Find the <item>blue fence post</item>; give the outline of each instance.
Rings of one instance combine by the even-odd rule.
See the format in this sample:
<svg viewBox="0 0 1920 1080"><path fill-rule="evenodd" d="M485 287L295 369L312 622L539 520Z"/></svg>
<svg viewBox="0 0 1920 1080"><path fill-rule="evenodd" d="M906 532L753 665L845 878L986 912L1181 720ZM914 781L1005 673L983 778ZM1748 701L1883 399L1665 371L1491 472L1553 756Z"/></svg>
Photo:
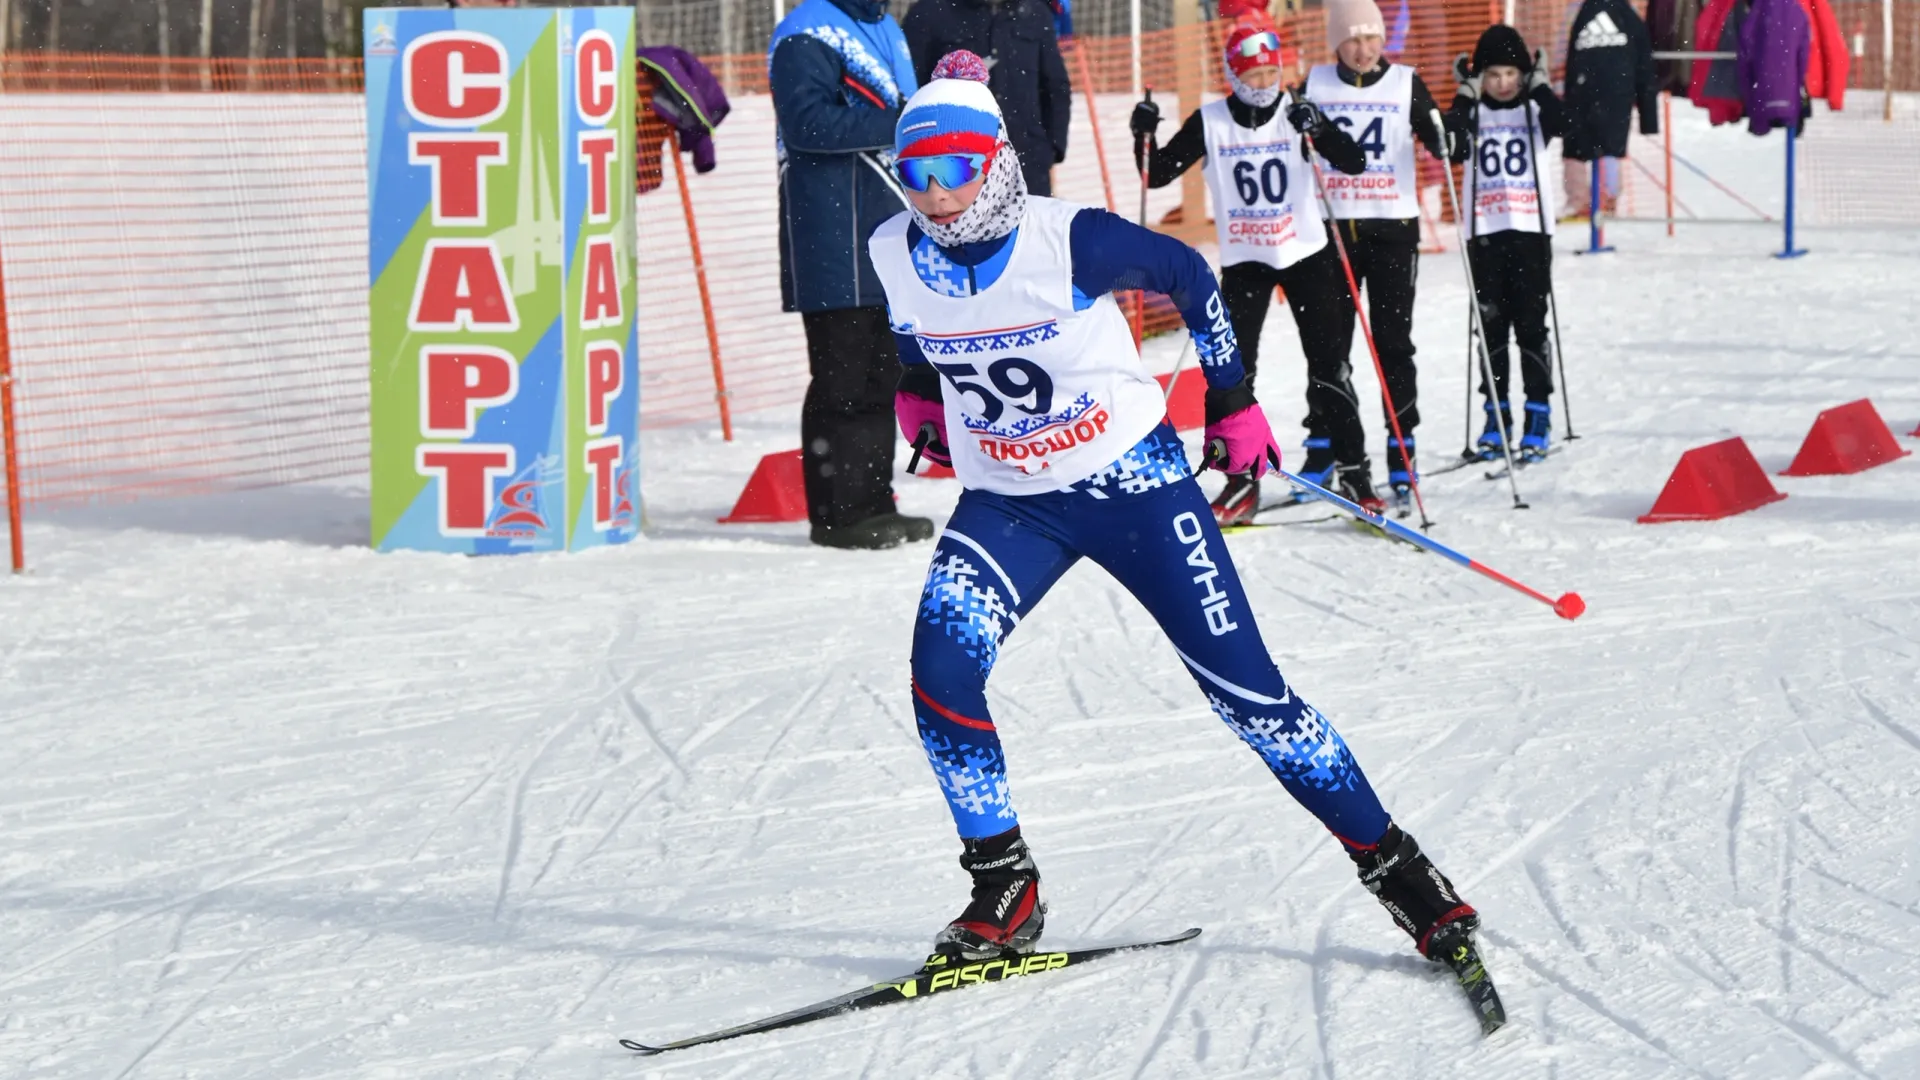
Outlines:
<svg viewBox="0 0 1920 1080"><path fill-rule="evenodd" d="M1590 165L1589 247L1577 253L1584 254L1609 253L1615 250L1612 246L1605 243L1603 230L1600 222L1602 198L1602 158L1596 155Z"/></svg>
<svg viewBox="0 0 1920 1080"><path fill-rule="evenodd" d="M1785 168L1785 204L1783 249L1775 254L1776 258L1787 259L1796 258L1807 254L1807 249L1797 249L1794 245L1794 230L1796 214L1796 150L1798 121L1785 127L1786 141Z"/></svg>

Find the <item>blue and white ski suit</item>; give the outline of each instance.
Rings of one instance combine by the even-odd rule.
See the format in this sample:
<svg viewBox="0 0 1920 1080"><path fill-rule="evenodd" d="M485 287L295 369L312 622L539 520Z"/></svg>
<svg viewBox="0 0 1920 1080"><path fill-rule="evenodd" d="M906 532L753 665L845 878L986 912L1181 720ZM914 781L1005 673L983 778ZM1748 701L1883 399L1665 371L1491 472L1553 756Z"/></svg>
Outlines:
<svg viewBox="0 0 1920 1080"><path fill-rule="evenodd" d="M1369 847L1385 833L1389 818L1340 734L1289 687L1266 650L1232 561L1178 437L1166 422L1160 387L1145 371L1112 291L1141 288L1167 293L1182 312L1211 388L1229 392L1243 381L1238 350L1214 276L1194 249L1103 211L1031 196L1020 227L1002 239L951 250L932 244L904 213L882 225L868 243L906 364L930 364L939 372L954 470L965 489L937 545L920 602L912 649L912 700L926 752L963 839L993 836L1017 826L1002 749L983 692L1003 641L1074 562L1087 557L1114 576L1154 617L1218 714L1263 760L1292 796L1349 846Z"/></svg>

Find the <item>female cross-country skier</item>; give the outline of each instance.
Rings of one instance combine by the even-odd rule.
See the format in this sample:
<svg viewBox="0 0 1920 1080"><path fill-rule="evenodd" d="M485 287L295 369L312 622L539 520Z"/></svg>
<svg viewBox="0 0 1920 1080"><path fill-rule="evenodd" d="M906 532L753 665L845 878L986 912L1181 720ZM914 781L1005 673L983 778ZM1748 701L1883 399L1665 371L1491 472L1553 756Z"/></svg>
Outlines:
<svg viewBox="0 0 1920 1080"><path fill-rule="evenodd" d="M1103 567L1147 607L1221 718L1260 756L1290 794L1326 825L1358 867L1360 879L1430 958L1464 947L1479 919L1407 834L1392 823L1350 750L1326 719L1294 694L1267 652L1222 537L1111 292L1139 287L1167 293L1183 314L1208 381L1206 438L1224 444L1224 470L1258 476L1280 453L1250 388L1215 278L1195 250L1104 211L1028 195L978 56L958 51L945 56L897 120L894 168L912 207L882 224L868 242L905 365L896 402L901 429L936 461L951 465L964 489L936 547L918 610L912 647L911 692L919 733L964 845L960 864L974 877L971 902L936 938L935 952L968 962L1031 951L1044 926L1040 879L1011 801L1006 762L983 692L1003 641L1082 556Z"/></svg>
<svg viewBox="0 0 1920 1080"><path fill-rule="evenodd" d="M1136 164L1145 163L1150 188L1167 185L1201 161L1215 210L1224 303L1239 343L1249 384L1257 374L1260 336L1276 284L1284 290L1306 358L1308 377L1304 478L1335 489L1371 511L1385 509L1373 488L1350 362L1355 316L1352 294L1322 214L1307 142L1342 174L1361 175L1368 161L1360 146L1310 102L1296 99L1281 86L1281 45L1276 29L1262 11L1241 13L1227 35L1224 62L1232 95L1198 108L1163 147L1151 145L1160 112L1151 100L1137 104L1129 126L1136 136ZM1234 471L1213 506L1222 525L1248 521L1258 506L1258 476Z"/></svg>

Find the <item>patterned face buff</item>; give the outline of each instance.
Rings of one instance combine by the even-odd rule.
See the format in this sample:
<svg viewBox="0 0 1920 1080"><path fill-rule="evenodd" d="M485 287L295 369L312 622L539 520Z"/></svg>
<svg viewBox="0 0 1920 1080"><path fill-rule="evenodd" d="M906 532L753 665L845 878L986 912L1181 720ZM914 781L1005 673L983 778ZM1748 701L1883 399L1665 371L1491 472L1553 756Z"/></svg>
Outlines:
<svg viewBox="0 0 1920 1080"><path fill-rule="evenodd" d="M945 225L936 224L917 208L910 205L910 211L922 231L943 248L995 239L1011 233L1020 223L1024 214L1027 191L1018 156L1010 145L1002 143L994 158L975 201L957 218Z"/></svg>
<svg viewBox="0 0 1920 1080"><path fill-rule="evenodd" d="M1281 93L1281 88L1277 80L1273 86L1263 89L1255 89L1242 82L1233 72L1228 71L1228 80L1235 96L1244 103L1256 109L1265 109L1275 105Z"/></svg>

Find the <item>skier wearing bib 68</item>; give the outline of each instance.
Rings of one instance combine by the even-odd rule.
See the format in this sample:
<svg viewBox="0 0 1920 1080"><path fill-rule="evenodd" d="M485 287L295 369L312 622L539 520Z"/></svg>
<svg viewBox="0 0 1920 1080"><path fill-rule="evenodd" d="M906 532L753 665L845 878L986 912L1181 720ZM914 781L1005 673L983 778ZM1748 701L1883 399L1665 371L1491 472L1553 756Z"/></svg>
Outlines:
<svg viewBox="0 0 1920 1080"><path fill-rule="evenodd" d="M1468 149L1464 198L1471 207L1469 257L1494 386L1481 385L1488 417L1476 447L1485 461L1503 457L1503 441L1515 434L1509 401L1509 333L1518 345L1525 398L1525 425L1515 448L1517 459L1528 462L1544 459L1550 446L1553 371L1547 326L1554 214L1551 188L1541 182L1541 162L1548 140L1566 135L1566 110L1552 89L1545 50L1529 55L1521 35L1508 25L1492 25L1481 35L1470 61L1464 53L1454 62L1459 85L1447 123L1474 134Z"/></svg>
<svg viewBox="0 0 1920 1080"><path fill-rule="evenodd" d="M1470 939L1479 919L1409 835L1393 823L1341 735L1288 685L1268 654L1218 527L1165 411L1160 389L1141 362L1112 291L1141 288L1167 293L1183 314L1208 382L1206 439L1225 448L1219 468L1256 477L1281 456L1251 389L1219 289L1205 261L1190 247L1101 210L1028 195L978 56L958 51L944 57L898 118L894 167L912 207L879 226L868 243L905 364L896 405L902 431L936 461L950 463L964 489L936 547L919 605L912 646L911 693L919 734L962 841L961 864L973 878L971 902L935 937L935 955L966 962L1029 953L1042 933L1045 911L1037 868L1011 801L1006 759L983 693L1003 642L1069 568L1084 556L1106 570L1147 608L1221 719L1256 752L1289 793L1335 835L1366 885L1423 953L1483 977Z"/></svg>
<svg viewBox="0 0 1920 1080"><path fill-rule="evenodd" d="M1308 368L1306 461L1298 473L1377 513L1385 508L1373 489L1350 364L1355 319L1351 292L1319 205L1308 143L1342 174L1364 174L1368 158L1352 138L1309 101L1295 99L1281 84L1281 45L1277 30L1261 11L1241 13L1227 33L1224 61L1232 95L1197 109L1163 147L1151 143L1161 115L1151 100L1137 104L1129 125L1136 138L1136 164L1146 169L1150 188L1165 186L1201 161L1213 202L1222 270L1220 284L1251 386L1258 366L1260 336L1276 284L1283 289L1297 329ZM1213 507L1221 525L1248 521L1258 506L1258 477L1235 471Z"/></svg>

